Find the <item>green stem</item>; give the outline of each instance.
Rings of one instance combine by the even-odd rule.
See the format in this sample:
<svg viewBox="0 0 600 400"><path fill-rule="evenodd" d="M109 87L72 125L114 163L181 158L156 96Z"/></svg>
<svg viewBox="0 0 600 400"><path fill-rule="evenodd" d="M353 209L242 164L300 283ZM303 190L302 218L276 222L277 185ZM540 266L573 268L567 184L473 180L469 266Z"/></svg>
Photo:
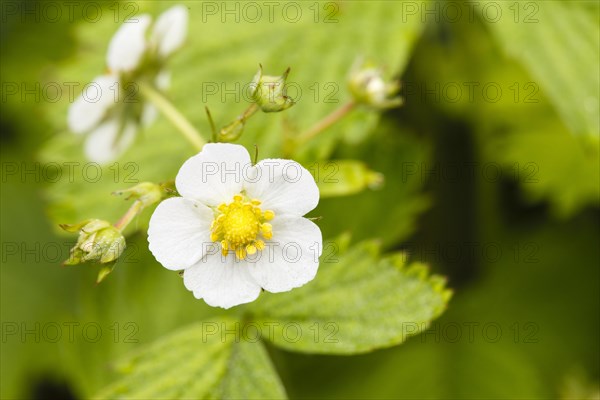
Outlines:
<svg viewBox="0 0 600 400"><path fill-rule="evenodd" d="M204 144L206 143L202 136L184 116L159 92L150 85L143 82L138 82L141 94L160 110L162 114L170 120L170 121L179 131L197 150L201 150Z"/></svg>
<svg viewBox="0 0 600 400"><path fill-rule="evenodd" d="M237 117L236 118L233 122L226 126L226 127L230 127L234 125L235 124L245 124L246 121L256 113L259 109L258 105L256 103L252 103L244 112Z"/></svg>
<svg viewBox="0 0 600 400"><path fill-rule="evenodd" d="M126 213L114 224L114 227L118 229L121 233L128 225L138 214L143 208L142 201L136 200L130 207Z"/></svg>
<svg viewBox="0 0 600 400"><path fill-rule="evenodd" d="M244 112L241 117L241 119L245 121L246 120L256 113L259 109L259 107L256 103L252 103Z"/></svg>
<svg viewBox="0 0 600 400"><path fill-rule="evenodd" d="M325 130L337 122L355 108L356 104L352 100L337 109L317 123L312 127L308 130L301 134L296 137L295 140L296 144L300 145L305 143L312 139Z"/></svg>
<svg viewBox="0 0 600 400"><path fill-rule="evenodd" d="M287 134L283 145L283 154L287 157L292 157L299 147L300 147L337 122L353 110L357 103L350 101L332 112L314 125L308 130L296 136L292 136L291 134Z"/></svg>

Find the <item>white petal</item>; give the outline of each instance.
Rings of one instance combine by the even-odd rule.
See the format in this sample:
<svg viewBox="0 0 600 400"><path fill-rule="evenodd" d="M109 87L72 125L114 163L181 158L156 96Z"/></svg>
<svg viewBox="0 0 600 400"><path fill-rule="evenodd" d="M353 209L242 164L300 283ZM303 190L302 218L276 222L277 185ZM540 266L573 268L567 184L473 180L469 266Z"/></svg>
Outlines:
<svg viewBox="0 0 600 400"><path fill-rule="evenodd" d="M171 79L171 75L169 71L165 70L161 70L157 75L155 79L155 83L156 87L162 91L163 91L167 90L170 86Z"/></svg>
<svg viewBox="0 0 600 400"><path fill-rule="evenodd" d="M209 251L218 252L217 246L210 241L210 225L214 218L212 210L205 206L192 200L177 197L168 199L160 203L152 215L149 225L148 233L149 249L157 260L166 268L172 270L179 270L187 268L196 263Z"/></svg>
<svg viewBox="0 0 600 400"><path fill-rule="evenodd" d="M185 162L179 171L176 178L176 186L178 191L183 197L192 198L210 206L217 206L222 203L231 202L234 195L240 193L243 187L243 177L244 171L249 169L251 164L250 157L246 149L240 145L221 143L205 144L202 151Z"/></svg>
<svg viewBox="0 0 600 400"><path fill-rule="evenodd" d="M194 296L199 299L203 298L208 305L215 307L229 308L241 304L252 302L259 296L261 289L259 285L250 276L246 262L237 260L234 255L230 255L223 257L220 252L204 258L196 264L184 271L184 283L187 289L193 292Z"/></svg>
<svg viewBox="0 0 600 400"><path fill-rule="evenodd" d="M372 101L377 102L381 102L385 101L386 93L386 86L384 81L381 76L377 75L372 78L368 83L366 89Z"/></svg>
<svg viewBox="0 0 600 400"><path fill-rule="evenodd" d="M158 115L158 111L155 106L149 103L147 103L143 105L142 113L140 118L141 122L144 126L148 126L152 124L156 119Z"/></svg>
<svg viewBox="0 0 600 400"><path fill-rule="evenodd" d="M322 252L322 235L319 227L309 220L301 217L277 217L272 221L273 229L273 240L268 243L264 250L253 256L247 258L250 273L256 282L267 291L275 293L288 291L294 288L302 286L313 279L317 272L319 264L319 258Z"/></svg>
<svg viewBox="0 0 600 400"><path fill-rule="evenodd" d="M90 133L86 139L84 150L89 160L99 163L104 164L116 159L133 143L137 129L135 124L131 122L126 124L122 132L119 133L120 127L120 123L115 117L100 125Z"/></svg>
<svg viewBox="0 0 600 400"><path fill-rule="evenodd" d="M89 131L99 124L101 120L105 117L107 110L118 100L119 76L109 74L96 77L90 84L85 86L80 96L73 102L69 108L67 118L69 129L75 133L81 134Z"/></svg>
<svg viewBox="0 0 600 400"><path fill-rule="evenodd" d="M159 16L153 28L151 39L153 43L157 48L158 54L162 57L166 57L179 48L183 43L187 35L188 17L188 12L187 8L181 5L177 5L168 9Z"/></svg>
<svg viewBox="0 0 600 400"><path fill-rule="evenodd" d="M319 199L319 191L315 181L311 174L297 162L291 160L275 159L265 159L256 164L247 180L252 182L244 185L249 197L259 199L262 203L261 208L273 210L277 214L301 216L312 210L317 206Z"/></svg>
<svg viewBox="0 0 600 400"><path fill-rule="evenodd" d="M107 65L112 72L131 71L137 67L147 47L146 32L151 22L151 16L143 14L134 18L126 20L112 38L108 48L107 59Z"/></svg>

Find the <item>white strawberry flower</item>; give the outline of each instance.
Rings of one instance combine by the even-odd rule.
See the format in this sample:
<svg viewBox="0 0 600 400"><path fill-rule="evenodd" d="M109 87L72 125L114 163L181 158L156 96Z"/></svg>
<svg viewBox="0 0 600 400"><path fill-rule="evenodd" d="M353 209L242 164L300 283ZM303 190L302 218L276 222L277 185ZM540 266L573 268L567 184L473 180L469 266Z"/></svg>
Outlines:
<svg viewBox="0 0 600 400"><path fill-rule="evenodd" d="M318 226L303 216L318 205L319 192L314 179L308 171L295 161L279 159L265 159L252 166L249 153L242 145L217 143L205 145L200 153L187 160L180 169L176 178L176 187L181 196L168 199L159 204L151 218L148 233L149 248L155 257L166 269L183 271L184 286L198 298L213 306L227 308L254 301L263 289L274 293L287 291L305 284L315 277L319 264L318 259L322 251L322 235Z"/></svg>
<svg viewBox="0 0 600 400"><path fill-rule="evenodd" d="M169 73L163 69L169 56L183 44L187 33L188 13L184 6L178 5L167 10L159 16L153 25L151 16L144 14L127 20L114 35L108 47L106 62L109 72L95 78L86 91L72 103L68 113L68 124L71 131L78 134L88 134L84 148L88 159L101 163L107 163L117 158L131 145L141 124L148 125L155 119L157 112L152 105L142 103L135 86L135 81L144 81L163 91L169 87Z"/></svg>
<svg viewBox="0 0 600 400"><path fill-rule="evenodd" d="M399 83L395 81L388 81L384 79L383 72L380 68L369 66L363 66L362 61L357 60L351 69L348 85L351 93L356 103L363 104L378 109L386 109L400 106L403 100L397 94L400 88Z"/></svg>

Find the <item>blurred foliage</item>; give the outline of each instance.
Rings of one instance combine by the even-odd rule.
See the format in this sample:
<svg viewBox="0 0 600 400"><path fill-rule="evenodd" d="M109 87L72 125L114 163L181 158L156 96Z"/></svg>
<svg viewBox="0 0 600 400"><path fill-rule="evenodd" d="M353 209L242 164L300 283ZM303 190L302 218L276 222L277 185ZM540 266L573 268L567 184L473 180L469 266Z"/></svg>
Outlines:
<svg viewBox="0 0 600 400"><path fill-rule="evenodd" d="M202 108L206 103L221 126L246 108L245 100L206 94L220 84L231 90L250 81L259 62L269 74L292 68L290 79L303 89L298 104L280 115L258 115L249 122L242 142L248 149L258 142L260 158L278 155L283 132L303 131L349 98L343 84L354 58L363 55L402 75L406 107L380 118L361 109L302 150L297 157L308 167L318 160L354 160L386 177L382 188L322 200L316 212L325 238L353 232L348 257L372 246L358 243L375 237L387 250L403 248L410 257L408 264L427 262L457 289L448 310L423 333L396 347L350 357L294 353L275 347L281 343L204 343L197 352L168 345L181 337L166 335L199 321L216 321L215 311L185 292L178 276L162 268L148 252L145 235L130 232L125 256L103 285L93 286L96 270L91 267L59 268L75 239L56 236L57 222L74 222L90 217L116 220L128 207L109 193L133 185L126 179L159 181L172 179L190 150L162 117L145 132L117 166L104 166L99 182L86 181L79 168L74 182L5 174L5 164L83 162L80 138L65 132L68 96L55 103L14 94L2 100L2 233L1 306L3 329L0 398L52 398L52 383L76 398L86 398L115 381L111 363L131 351L141 368L163 368L153 357L171 357L174 368L184 361L202 373L174 375L176 369L143 376L158 387L173 378L196 383L203 378L212 383L204 388L186 385L191 394L218 397L280 397L286 391L290 398L581 398L597 396L600 370L599 225L600 177L598 139L599 8L597 2L502 2L503 16L497 23L480 16L488 1L476 5L473 22L465 15L457 22L406 13L411 2L352 2L339 2L338 23L316 25L310 18L296 23L221 23L219 16L190 26L189 43L173 58L170 98L206 136L210 130ZM7 83L89 82L103 71L105 49L117 26L110 3L104 4L106 17L93 24L83 21L51 23L9 14L4 1L1 46L3 94ZM389 307L409 307L403 285L428 286L394 270L389 260L370 255L333 266L362 276L355 284L386 280L364 298L365 308L376 297ZM257 305L282 302L281 316L290 318L298 295L316 290L311 319L333 307L361 306L359 291L321 306L319 296L336 296L336 291L319 290L322 281L345 282L326 264L313 284L287 294L262 296ZM63 325L63 338L56 343L20 335L22 329L33 329L36 323ZM435 169L468 162L476 164L475 174L443 179ZM498 102L482 97L481 86L493 82L504 90ZM361 316L374 321L389 314L362 314L348 320L350 332L361 333ZM97 342L86 340L81 331L86 324L98 324L104 332ZM398 343L396 328L381 332L374 330L371 338ZM169 5L162 2L139 2L140 10L156 14ZM483 165L501 166L501 178L491 179L480 171ZM442 89L462 85L463 93L456 101ZM501 257L492 257L482 250L486 244L502 249ZM461 257L449 257L443 250L458 242ZM189 2L190 13L197 21L201 2ZM74 341L68 340L66 325L76 321ZM470 100L466 82L480 83ZM440 84L439 98L422 90ZM224 374L225 362L241 366ZM264 382L263 393L247 382ZM503 330L498 340L492 340L497 325ZM143 229L149 210L136 223ZM431 304L441 304L439 298L425 296ZM540 20L532 24L519 23L528 17ZM124 383L140 378L126 373ZM426 4L441 11L443 2ZM368 338L362 336L355 343L368 345ZM20 333L7 335L13 323ZM438 314L434 306L427 320ZM328 103L329 95L340 103Z"/></svg>
<svg viewBox="0 0 600 400"><path fill-rule="evenodd" d="M544 74L544 80L522 68L531 66L515 56L505 57L502 46L495 42L489 31L495 32L499 23L483 23L477 20L472 23L443 24L437 30L428 32L428 38L433 39L423 51L423 56L414 58L414 75L406 90L409 101L420 103L430 101L445 113L467 119L473 125L477 140L481 143L481 153L475 161L480 169L490 165L489 176L499 175L493 170L496 162L504 168L500 175L511 177L522 185L524 197L531 202L548 201L555 216L570 217L587 205L598 205L600 201L599 141L600 133L596 123L584 132L568 129L570 119L561 116L559 112L564 105L572 109L585 110L591 117L585 121L598 121L598 106L590 108L590 103L600 98L597 72L600 68L597 52L586 56L586 76L579 72L580 62L566 63L570 57L562 56L563 63L572 68L568 72L552 78ZM597 7L581 7L579 2L572 9L580 16L586 11L584 20L597 18L587 34L592 41L594 37L593 28L597 30L600 13ZM525 26L526 32L552 23L541 19L539 23L517 24L512 21L513 11L504 10L507 21L506 31ZM556 89L556 84L584 90L575 98L566 97L567 91L561 91L560 105L553 106L557 100L551 97ZM531 4L537 5L540 15L534 14L542 19L541 10L554 10L559 2L545 3L531 2L521 4L521 14L526 6L531 14ZM554 52L561 53L560 44L544 38L544 44L552 43L558 47ZM551 61L540 59L536 65L547 66ZM526 54L529 63L532 52L524 51L518 54ZM432 90L438 86L436 94L427 94L426 90ZM542 47L531 44L527 49ZM511 45L516 46L517 40L511 40ZM494 3L492 10L501 3ZM589 80L582 77L593 75Z"/></svg>
<svg viewBox="0 0 600 400"><path fill-rule="evenodd" d="M593 2L575 2L571 4L563 2L549 2L542 5L534 2L526 3L498 3L487 0L479 4L483 13L491 2L501 15L513 15L513 18L499 18L488 26L508 55L519 61L542 88L570 131L576 134L597 136L600 131L600 105L598 95L600 76L596 73L600 68L600 61L596 55L600 44L600 26L598 22L598 4Z"/></svg>
<svg viewBox="0 0 600 400"><path fill-rule="evenodd" d="M234 320L221 319L208 322L198 323L179 332L170 335L141 352L120 361L117 367L126 377L94 397L111 399L119 397L140 398L216 398L286 398L285 391L270 361L262 344L258 341L249 341L239 332L239 323ZM233 338L228 341L222 340L226 335ZM212 327L209 335L207 326Z"/></svg>

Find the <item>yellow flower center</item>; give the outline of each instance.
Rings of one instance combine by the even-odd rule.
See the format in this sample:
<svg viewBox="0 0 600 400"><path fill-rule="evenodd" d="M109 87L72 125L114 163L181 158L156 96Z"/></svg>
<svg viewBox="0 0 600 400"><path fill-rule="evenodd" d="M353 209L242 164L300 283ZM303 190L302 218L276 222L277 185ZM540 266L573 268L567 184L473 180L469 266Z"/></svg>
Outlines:
<svg viewBox="0 0 600 400"><path fill-rule="evenodd" d="M232 202L228 204L224 203L218 206L216 210L217 214L211 226L211 240L215 242L220 242L222 249L222 254L227 255L229 251L233 251L238 259L242 260L248 255L252 255L265 248L265 242L261 239L272 239L272 226L267 221L273 219L274 215L273 211L267 210L263 212L260 207L261 202L257 200L246 201L242 195L235 195Z"/></svg>

